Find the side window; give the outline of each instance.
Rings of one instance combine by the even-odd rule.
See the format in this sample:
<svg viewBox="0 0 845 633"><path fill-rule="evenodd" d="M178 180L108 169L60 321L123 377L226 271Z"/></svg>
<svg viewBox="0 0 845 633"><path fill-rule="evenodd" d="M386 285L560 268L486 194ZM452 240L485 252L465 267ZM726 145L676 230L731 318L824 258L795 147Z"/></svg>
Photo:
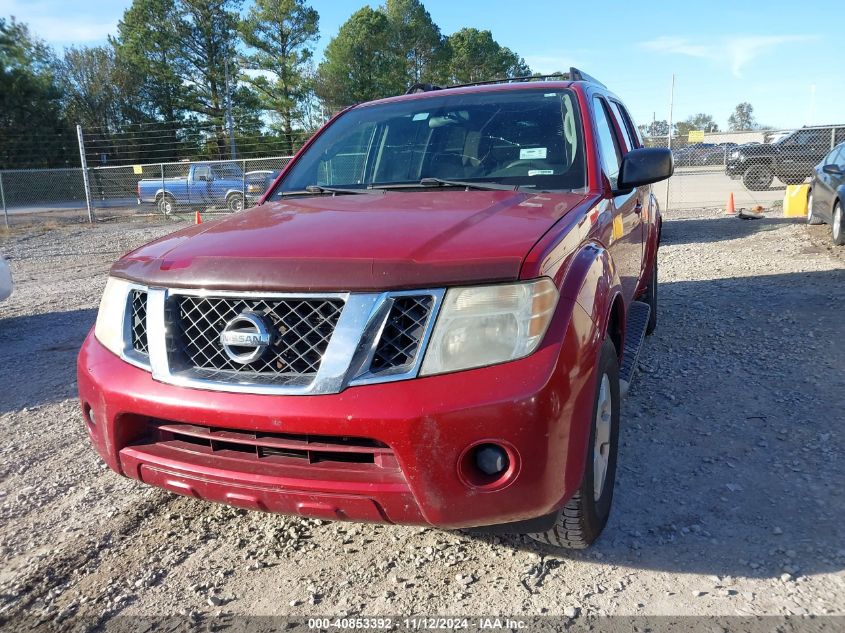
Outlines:
<svg viewBox="0 0 845 633"><path fill-rule="evenodd" d="M796 145L807 146L818 146L823 144L823 135L826 130L816 129L809 129L805 130L801 130L795 134L791 142Z"/></svg>
<svg viewBox="0 0 845 633"><path fill-rule="evenodd" d="M621 154L618 147L615 134L612 128L604 100L595 96L594 101L594 113L596 125L596 132L603 168L610 182L611 188L615 189L617 185L621 159Z"/></svg>
<svg viewBox="0 0 845 633"><path fill-rule="evenodd" d="M845 163L845 145L840 145L833 150L824 160L824 164L831 164L841 166Z"/></svg>
<svg viewBox="0 0 845 633"><path fill-rule="evenodd" d="M207 181L211 180L211 170L209 166L202 166L200 167L196 167L194 173L194 180L199 181Z"/></svg>
<svg viewBox="0 0 845 633"><path fill-rule="evenodd" d="M629 118L621 105L614 101L610 101L609 103L614 116L619 124L628 151L635 149L638 145L637 138L632 130L632 125Z"/></svg>
<svg viewBox="0 0 845 633"><path fill-rule="evenodd" d="M363 182L368 156L376 130L376 123L368 123L359 126L338 142L333 153L322 158L318 164L316 178L318 185L349 185Z"/></svg>

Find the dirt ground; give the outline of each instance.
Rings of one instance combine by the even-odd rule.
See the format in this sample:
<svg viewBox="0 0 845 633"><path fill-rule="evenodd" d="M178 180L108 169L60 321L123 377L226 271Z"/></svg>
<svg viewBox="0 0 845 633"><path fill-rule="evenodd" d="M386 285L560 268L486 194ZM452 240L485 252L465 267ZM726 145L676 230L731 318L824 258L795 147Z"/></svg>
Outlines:
<svg viewBox="0 0 845 633"><path fill-rule="evenodd" d="M92 322L110 263L124 251L175 228L172 224L124 223L15 231L0 238L0 251L12 259L16 293L0 306L0 522L0 624L19 630L44 622L100 626L127 615L178 615L205 624L219 614L280 615L564 615L580 619L595 615L845 615L845 457L843 431L845 404L845 248L830 248L828 229L776 217L749 222L702 211L667 214L660 258L660 324L641 355L639 373L624 404L615 505L605 533L590 551L555 554L522 537L500 537L405 527L336 523L248 512L180 497L121 477L106 469L88 443L75 396L75 355Z"/></svg>

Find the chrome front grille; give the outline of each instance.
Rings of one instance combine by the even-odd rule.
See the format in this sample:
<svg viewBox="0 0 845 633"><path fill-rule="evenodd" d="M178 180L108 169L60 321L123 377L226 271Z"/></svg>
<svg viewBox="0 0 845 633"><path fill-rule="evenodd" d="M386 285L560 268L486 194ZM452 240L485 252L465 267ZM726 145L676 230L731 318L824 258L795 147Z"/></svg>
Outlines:
<svg viewBox="0 0 845 633"><path fill-rule="evenodd" d="M265 299L182 296L175 298L176 305L170 311L175 317L170 354L176 356L176 361L203 370L210 370L217 380L242 374L259 374L269 376L272 380L288 378L295 380L316 375L345 303L338 299ZM233 362L224 350L220 337L228 322L244 312L256 313L264 316L271 327L271 343L269 349L256 361L244 364Z"/></svg>
<svg viewBox="0 0 845 633"><path fill-rule="evenodd" d="M139 290L130 290L130 321L131 343L132 349L139 354L148 355L149 351L148 347L147 324L147 292Z"/></svg>
<svg viewBox="0 0 845 633"><path fill-rule="evenodd" d="M152 373L153 378L162 383L209 390L259 394L306 395L340 393L345 387L415 378L446 290L441 289L371 293L267 293L170 289L134 286L127 298L125 360Z"/></svg>
<svg viewBox="0 0 845 633"><path fill-rule="evenodd" d="M431 295L410 295L395 298L374 354L370 369L373 374L389 371L402 370L413 364L423 338L434 299Z"/></svg>

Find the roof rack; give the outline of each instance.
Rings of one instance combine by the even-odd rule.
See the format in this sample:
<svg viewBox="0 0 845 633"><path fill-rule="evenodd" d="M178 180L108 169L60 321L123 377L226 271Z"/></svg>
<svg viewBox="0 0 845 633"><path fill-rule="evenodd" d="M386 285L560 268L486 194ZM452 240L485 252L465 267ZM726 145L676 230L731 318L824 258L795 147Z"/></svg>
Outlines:
<svg viewBox="0 0 845 633"><path fill-rule="evenodd" d="M542 75L530 75L518 77L502 78L490 80L457 84L444 87L428 83L416 83L409 88L405 94L412 94L437 90L441 90L447 88L457 88L498 84L503 83L513 83L537 81L551 79L555 79L567 81L585 81L606 88L606 86L598 80L574 67L571 67L568 73L558 73Z"/></svg>

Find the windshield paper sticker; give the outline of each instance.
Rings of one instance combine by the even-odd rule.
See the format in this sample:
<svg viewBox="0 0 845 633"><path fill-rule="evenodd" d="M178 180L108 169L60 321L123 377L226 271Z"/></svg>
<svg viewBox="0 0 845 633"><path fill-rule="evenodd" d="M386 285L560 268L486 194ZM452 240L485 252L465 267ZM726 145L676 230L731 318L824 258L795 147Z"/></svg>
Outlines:
<svg viewBox="0 0 845 633"><path fill-rule="evenodd" d="M554 175L554 170L550 169L538 169L536 170L528 170L528 176L547 175Z"/></svg>
<svg viewBox="0 0 845 633"><path fill-rule="evenodd" d="M547 155L547 148L543 147L538 148L528 148L520 149L520 160L541 159L545 159Z"/></svg>

